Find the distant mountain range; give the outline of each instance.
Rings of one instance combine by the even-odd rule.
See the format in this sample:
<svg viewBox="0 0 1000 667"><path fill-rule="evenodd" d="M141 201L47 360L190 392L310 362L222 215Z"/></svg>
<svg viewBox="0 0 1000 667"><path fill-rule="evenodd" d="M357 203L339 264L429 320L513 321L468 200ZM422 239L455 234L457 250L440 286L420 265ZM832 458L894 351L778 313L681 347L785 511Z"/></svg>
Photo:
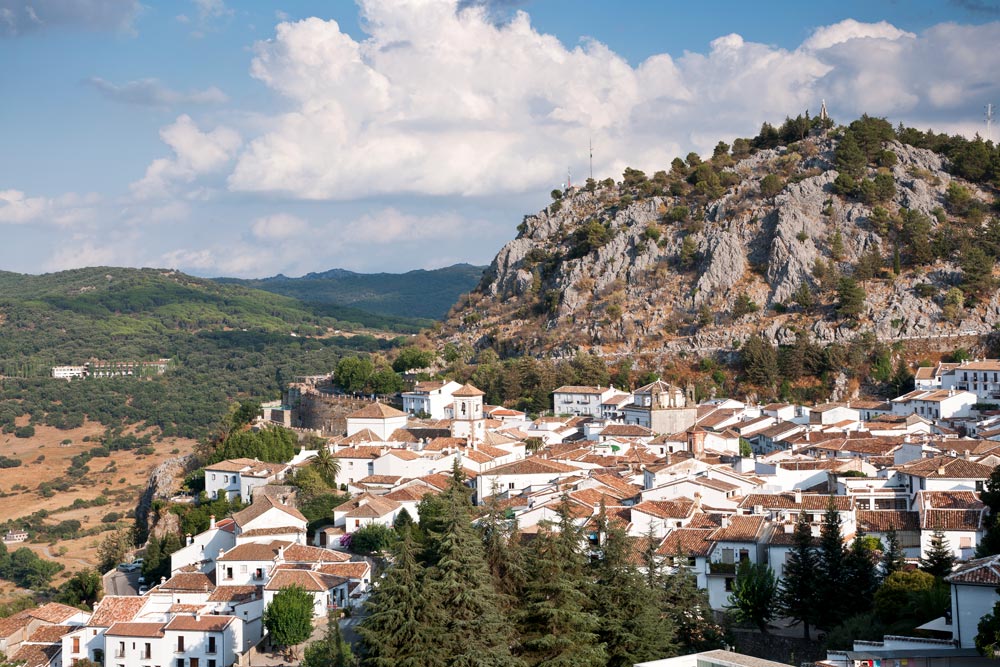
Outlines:
<svg viewBox="0 0 1000 667"><path fill-rule="evenodd" d="M461 264L432 270L416 270L398 274L390 273L363 274L341 269L333 269L319 273L310 273L298 278L293 278L282 275L259 279L216 278L218 282L245 286L291 297L309 303L336 304L386 316L442 320L461 295L473 290L478 284L486 267Z"/></svg>

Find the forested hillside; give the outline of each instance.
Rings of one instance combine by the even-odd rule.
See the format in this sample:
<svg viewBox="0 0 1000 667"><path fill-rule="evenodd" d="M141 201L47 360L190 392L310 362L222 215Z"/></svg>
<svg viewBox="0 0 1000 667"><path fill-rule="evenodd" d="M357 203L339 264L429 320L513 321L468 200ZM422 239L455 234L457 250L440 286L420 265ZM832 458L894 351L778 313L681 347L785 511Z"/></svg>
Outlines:
<svg viewBox="0 0 1000 667"><path fill-rule="evenodd" d="M297 374L310 374L333 369L345 352L391 349L396 342L365 335L345 336L342 332L360 329L361 324L331 317L323 307L308 306L294 299L233 285L221 285L175 272L98 267L38 276L0 273L0 372L5 378L0 389L0 422L6 431L13 431L16 417L29 413L33 421L70 429L88 417L109 426L145 421L160 428L165 435L204 436L226 411L229 401L242 396L278 398L282 385ZM120 378L66 382L49 378L51 365L81 364L90 359L117 360L149 360L163 357L173 359L165 375L146 379Z"/></svg>
<svg viewBox="0 0 1000 667"><path fill-rule="evenodd" d="M238 284L292 297L311 303L337 304L383 315L441 320L461 296L474 288L481 278L484 267L458 264L434 270L417 270L399 274L390 273L362 274L340 269L308 274L299 278L292 278L281 275L268 278L249 280L219 278L220 282Z"/></svg>

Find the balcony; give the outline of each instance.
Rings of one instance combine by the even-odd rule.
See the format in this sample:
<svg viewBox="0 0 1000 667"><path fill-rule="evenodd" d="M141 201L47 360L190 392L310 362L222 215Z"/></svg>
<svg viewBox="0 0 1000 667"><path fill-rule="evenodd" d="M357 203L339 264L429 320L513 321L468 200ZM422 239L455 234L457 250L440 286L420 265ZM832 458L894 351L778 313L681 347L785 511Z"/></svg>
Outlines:
<svg viewBox="0 0 1000 667"><path fill-rule="evenodd" d="M737 563L709 562L708 574L717 575L733 575L736 573Z"/></svg>

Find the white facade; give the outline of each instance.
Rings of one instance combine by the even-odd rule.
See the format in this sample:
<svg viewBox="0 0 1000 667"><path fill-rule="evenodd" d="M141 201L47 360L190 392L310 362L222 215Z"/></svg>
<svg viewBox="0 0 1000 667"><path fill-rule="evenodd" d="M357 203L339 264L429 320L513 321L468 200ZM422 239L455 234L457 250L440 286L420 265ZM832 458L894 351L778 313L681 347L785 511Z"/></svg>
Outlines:
<svg viewBox="0 0 1000 667"><path fill-rule="evenodd" d="M992 359L987 360L967 361L943 373L940 378L941 388L975 393L977 397L977 402L990 403L1000 402L1000 360Z"/></svg>
<svg viewBox="0 0 1000 667"><path fill-rule="evenodd" d="M51 368L52 378L63 379L83 378L86 374L86 366L55 366Z"/></svg>
<svg viewBox="0 0 1000 667"><path fill-rule="evenodd" d="M971 416L973 406L980 400L976 393L969 391L962 391L943 388L939 390L916 390L891 400L893 414L902 415L916 414L929 419L948 419Z"/></svg>
<svg viewBox="0 0 1000 667"><path fill-rule="evenodd" d="M426 415L433 419L446 419L445 408L452 403L452 394L463 385L453 381L446 382L418 382L412 391L402 393L403 411L411 415Z"/></svg>
<svg viewBox="0 0 1000 667"><path fill-rule="evenodd" d="M611 398L625 392L620 392L613 387L585 386L563 386L553 391L553 412L558 415L564 414L602 418L604 410L603 404Z"/></svg>

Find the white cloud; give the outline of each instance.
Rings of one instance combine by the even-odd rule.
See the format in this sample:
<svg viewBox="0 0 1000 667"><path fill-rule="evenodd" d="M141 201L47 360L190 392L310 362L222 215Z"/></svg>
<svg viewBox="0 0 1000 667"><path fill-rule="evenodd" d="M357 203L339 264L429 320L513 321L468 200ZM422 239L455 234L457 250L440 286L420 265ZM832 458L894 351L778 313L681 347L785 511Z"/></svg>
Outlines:
<svg viewBox="0 0 1000 667"><path fill-rule="evenodd" d="M335 23L314 18L278 24L274 39L257 43L250 73L286 100L292 110L274 117L240 154L229 180L231 190L270 192L306 199L348 200L384 194L462 196L546 190L562 181L569 165L579 177L587 168L587 144L594 140L596 176L618 175L625 165L657 170L692 149L708 153L718 140L754 134L762 122L817 109L822 97L841 121L866 113L884 114L925 126L940 119L941 109L977 108L998 91L1000 24L974 26L940 25L916 36L885 22L870 24L849 20L817 29L800 47L790 50L746 41L736 33L715 39L705 53L688 53L676 58L660 53L633 67L603 44L587 40L572 49L533 28L523 11L498 26L493 20L492 4L451 0L358 0L367 38L358 42Z"/></svg>
<svg viewBox="0 0 1000 667"><path fill-rule="evenodd" d="M185 93L171 89L155 78L142 79L127 82L123 84L115 84L98 77L91 77L86 82L108 99L117 102L144 106L169 107L180 105L204 105L223 104L229 100L221 90L213 86L203 90L192 90Z"/></svg>
<svg viewBox="0 0 1000 667"><path fill-rule="evenodd" d="M251 224L251 231L254 237L263 240L282 240L302 235L308 228L308 224L300 218L287 214L282 213L259 218Z"/></svg>
<svg viewBox="0 0 1000 667"><path fill-rule="evenodd" d="M459 233L464 229L474 229L476 224L455 213L444 213L440 215L420 216L404 213L393 207L389 207L373 213L366 214L343 227L343 238L347 241L362 245L368 244L385 245L422 241L433 239L460 238Z"/></svg>
<svg viewBox="0 0 1000 667"><path fill-rule="evenodd" d="M55 27L80 28L95 30L127 31L131 29L131 24L141 9L139 0L30 0L0 0L0 38L21 36L25 34Z"/></svg>
<svg viewBox="0 0 1000 667"><path fill-rule="evenodd" d="M83 195L68 193L55 198L26 196L21 190L0 190L0 224L25 224L29 223L69 225L90 219L94 211L94 207L100 200L99 196L93 193Z"/></svg>
<svg viewBox="0 0 1000 667"><path fill-rule="evenodd" d="M160 137L173 151L174 157L156 159L148 166L144 177L131 185L132 192L139 199L169 196L177 184L191 184L196 178L218 172L229 163L242 143L241 137L235 130L222 126L203 133L188 115L180 115L174 123L161 129Z"/></svg>

